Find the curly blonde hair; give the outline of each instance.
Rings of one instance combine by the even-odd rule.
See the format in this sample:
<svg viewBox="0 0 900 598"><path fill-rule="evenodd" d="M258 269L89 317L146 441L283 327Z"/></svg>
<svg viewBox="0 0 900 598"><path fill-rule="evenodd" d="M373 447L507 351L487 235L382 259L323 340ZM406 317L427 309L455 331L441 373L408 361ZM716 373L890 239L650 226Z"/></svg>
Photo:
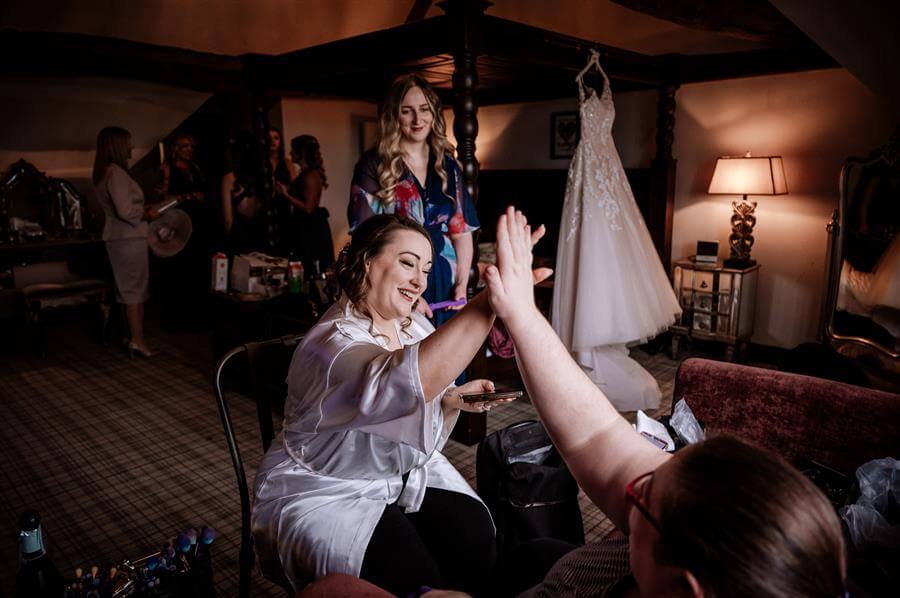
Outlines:
<svg viewBox="0 0 900 598"><path fill-rule="evenodd" d="M448 176L444 168L444 157L449 155L453 159L455 148L447 137L440 98L428 82L417 74L408 74L396 78L390 88L379 115L379 139L376 147L380 163L377 170L380 189L376 194L387 203L394 201L393 192L400 181L404 171L403 154L400 144L402 137L399 120L402 101L410 89L417 87L422 91L433 116L432 130L427 140L435 160L435 171L441 180L441 190L447 196Z"/></svg>

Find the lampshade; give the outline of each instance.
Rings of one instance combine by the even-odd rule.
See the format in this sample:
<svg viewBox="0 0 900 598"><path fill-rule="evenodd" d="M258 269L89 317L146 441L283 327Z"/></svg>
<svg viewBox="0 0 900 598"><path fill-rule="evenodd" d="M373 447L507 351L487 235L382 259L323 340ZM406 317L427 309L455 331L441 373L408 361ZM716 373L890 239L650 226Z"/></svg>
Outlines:
<svg viewBox="0 0 900 598"><path fill-rule="evenodd" d="M718 158L708 192L710 194L749 195L780 195L788 193L786 183L782 158L778 156L750 157L749 153L745 156L726 156Z"/></svg>

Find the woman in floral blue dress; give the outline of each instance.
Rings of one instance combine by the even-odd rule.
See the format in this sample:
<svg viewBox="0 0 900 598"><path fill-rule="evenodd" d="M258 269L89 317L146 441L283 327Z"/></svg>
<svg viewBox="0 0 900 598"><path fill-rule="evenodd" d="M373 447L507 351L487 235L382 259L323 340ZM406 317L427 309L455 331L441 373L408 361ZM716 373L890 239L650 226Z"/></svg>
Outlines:
<svg viewBox="0 0 900 598"><path fill-rule="evenodd" d="M452 317L454 308L437 310L433 315L426 304L465 298L474 252L472 233L480 226L459 165L453 157L454 148L447 138L440 100L428 83L416 75L406 75L395 80L384 103L379 120L379 140L375 148L366 152L355 167L348 213L351 232L363 221L375 214L394 213L411 218L421 223L429 233L436 256L419 309L439 325Z"/></svg>

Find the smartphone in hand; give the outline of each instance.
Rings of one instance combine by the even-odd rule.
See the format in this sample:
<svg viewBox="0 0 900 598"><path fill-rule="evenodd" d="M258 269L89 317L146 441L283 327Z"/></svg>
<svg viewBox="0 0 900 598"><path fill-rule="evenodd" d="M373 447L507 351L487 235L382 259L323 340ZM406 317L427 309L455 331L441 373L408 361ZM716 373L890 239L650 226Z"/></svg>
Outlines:
<svg viewBox="0 0 900 598"><path fill-rule="evenodd" d="M506 392L493 392L483 393L461 394L460 397L464 403L474 403L489 402L516 399L523 395L523 391L508 391Z"/></svg>

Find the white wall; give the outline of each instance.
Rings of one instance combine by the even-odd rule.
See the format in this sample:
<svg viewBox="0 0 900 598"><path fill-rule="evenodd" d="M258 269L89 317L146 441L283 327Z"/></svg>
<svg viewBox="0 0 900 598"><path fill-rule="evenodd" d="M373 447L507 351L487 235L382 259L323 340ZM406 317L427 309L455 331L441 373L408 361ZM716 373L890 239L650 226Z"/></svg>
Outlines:
<svg viewBox="0 0 900 598"><path fill-rule="evenodd" d="M576 86L572 84L572 99L483 107L478 110L479 129L476 150L481 169L568 169L569 159L550 159L550 116L552 112L578 111ZM648 166L654 151L656 92L632 92L616 96L616 125L613 132L625 167L641 167ZM453 110L445 110L448 131L452 132Z"/></svg>
<svg viewBox="0 0 900 598"><path fill-rule="evenodd" d="M292 137L303 134L311 134L319 140L329 185L323 192L321 205L329 210L331 229L337 251L349 240L346 212L353 169L359 157L359 136L360 124L363 119L375 118L378 110L374 104L356 101L299 99L286 98L282 100L281 108L284 137L287 144Z"/></svg>
<svg viewBox="0 0 900 598"><path fill-rule="evenodd" d="M727 258L731 208L729 197L705 195L717 156L739 154L749 150L758 155L777 154L783 156L790 195L759 198L753 255L762 265L753 342L787 348L815 338L824 281L826 224L838 201L837 180L842 162L847 156L865 154L887 140L895 124L890 107L842 69L818 71L687 85L678 90L674 152L678 162L673 231L673 258L678 259L694 253L696 240L720 240L720 255ZM567 160L549 160L549 121L551 111L575 109L574 97L570 100L481 108L478 114L480 127L477 154L483 168L567 168ZM635 92L615 95L617 117L613 132L625 167L647 166L655 151L656 93Z"/></svg>

